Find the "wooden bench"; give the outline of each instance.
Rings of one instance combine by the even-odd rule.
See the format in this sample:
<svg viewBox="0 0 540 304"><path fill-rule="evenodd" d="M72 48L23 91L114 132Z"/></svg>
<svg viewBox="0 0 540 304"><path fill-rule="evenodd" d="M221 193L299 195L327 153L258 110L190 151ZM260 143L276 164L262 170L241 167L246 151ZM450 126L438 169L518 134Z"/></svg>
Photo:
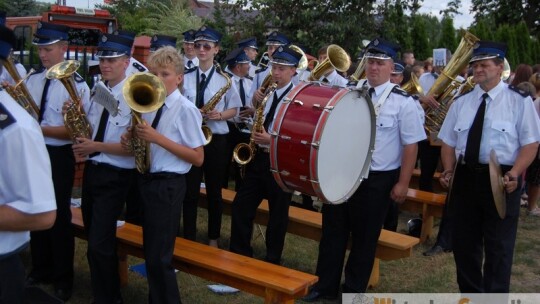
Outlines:
<svg viewBox="0 0 540 304"><path fill-rule="evenodd" d="M433 176L432 184L433 186L433 191L436 193L442 193L446 192L446 188L445 190L440 184L439 180L441 172L435 172ZM418 189L419 189L419 183L420 173L421 173L420 169L414 169L412 174L410 183L409 184L409 188Z"/></svg>
<svg viewBox="0 0 540 304"><path fill-rule="evenodd" d="M433 232L434 217L442 217L444 207L446 198L446 194L438 194L409 188L405 202L399 205L399 209L407 211L422 214L422 226L420 238L420 242L424 242L432 236Z"/></svg>
<svg viewBox="0 0 540 304"><path fill-rule="evenodd" d="M369 286L374 287L379 283L379 267L380 260L393 260L411 256L413 246L419 243L419 239L417 238L383 229L380 234L376 253L376 257L369 283ZM316 212L292 206L289 209L289 217L288 232L293 234L311 239L316 241L320 241L322 230L322 214ZM255 219L255 223L264 225L268 222L269 214L268 202L264 199L257 211ZM231 215L231 206L236 192L228 189L222 189L223 205L223 213ZM201 193L199 205L206 208L207 206L205 189L201 189Z"/></svg>
<svg viewBox="0 0 540 304"><path fill-rule="evenodd" d="M225 284L264 298L266 303L294 303L294 299L297 299L307 294L309 287L316 283L318 279L316 276L233 253L177 237L174 251L173 264L175 268L208 280ZM123 286L127 283L127 254L144 259L142 233L142 227L127 223L117 229L117 234L120 276ZM77 208L72 208L72 223L75 229L75 235L86 239L82 217L81 210Z"/></svg>

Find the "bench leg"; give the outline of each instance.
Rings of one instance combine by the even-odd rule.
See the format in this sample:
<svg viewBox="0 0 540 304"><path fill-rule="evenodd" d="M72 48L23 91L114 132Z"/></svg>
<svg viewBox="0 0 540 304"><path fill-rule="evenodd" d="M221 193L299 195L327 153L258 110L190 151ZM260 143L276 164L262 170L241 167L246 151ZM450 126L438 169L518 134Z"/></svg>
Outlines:
<svg viewBox="0 0 540 304"><path fill-rule="evenodd" d="M282 293L275 291L277 290L266 289L265 304L286 303L290 304L294 304L294 299L289 296Z"/></svg>
<svg viewBox="0 0 540 304"><path fill-rule="evenodd" d="M428 240L432 234L432 231L434 223L434 217L431 213L428 206L424 205L423 210L423 216L421 232L420 239L420 243L422 243Z"/></svg>
<svg viewBox="0 0 540 304"><path fill-rule="evenodd" d="M380 272L379 274L380 259L376 258L375 258L371 274L369 280L368 284L368 288L373 288L377 286L379 282L379 278Z"/></svg>
<svg viewBox="0 0 540 304"><path fill-rule="evenodd" d="M122 287L126 287L128 283L128 270L127 255L123 250L119 248L117 253L118 255L118 267L120 282L120 286Z"/></svg>

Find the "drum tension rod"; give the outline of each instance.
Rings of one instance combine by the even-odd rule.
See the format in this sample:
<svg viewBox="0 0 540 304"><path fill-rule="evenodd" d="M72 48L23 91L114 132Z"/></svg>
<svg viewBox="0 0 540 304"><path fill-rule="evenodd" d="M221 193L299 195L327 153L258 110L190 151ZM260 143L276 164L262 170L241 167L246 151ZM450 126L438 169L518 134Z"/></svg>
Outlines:
<svg viewBox="0 0 540 304"><path fill-rule="evenodd" d="M302 106L303 106L304 103L302 101L298 100L294 100L294 103L299 105Z"/></svg>

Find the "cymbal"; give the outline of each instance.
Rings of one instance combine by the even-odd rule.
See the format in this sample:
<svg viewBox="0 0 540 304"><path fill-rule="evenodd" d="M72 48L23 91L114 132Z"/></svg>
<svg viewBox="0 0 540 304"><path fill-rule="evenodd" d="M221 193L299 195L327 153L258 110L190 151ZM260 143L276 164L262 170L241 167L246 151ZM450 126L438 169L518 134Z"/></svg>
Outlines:
<svg viewBox="0 0 540 304"><path fill-rule="evenodd" d="M498 158L493 148L490 153L489 165L490 179L491 187L493 195L496 208L499 215L501 219L504 219L506 215L506 195L504 182L501 167L499 163Z"/></svg>

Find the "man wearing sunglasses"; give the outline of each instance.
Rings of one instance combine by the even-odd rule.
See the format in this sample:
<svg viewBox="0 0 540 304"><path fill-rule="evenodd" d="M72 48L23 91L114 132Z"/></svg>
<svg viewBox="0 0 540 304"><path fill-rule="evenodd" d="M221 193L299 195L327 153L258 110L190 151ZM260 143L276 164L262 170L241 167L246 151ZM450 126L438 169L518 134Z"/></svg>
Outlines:
<svg viewBox="0 0 540 304"><path fill-rule="evenodd" d="M202 114L207 126L212 130L212 141L204 147L204 162L202 167L192 167L186 177L187 190L183 210L183 217L184 237L191 240L195 240L196 232L197 210L201 183L204 173L204 179L208 200L208 231L209 245L217 247L221 229L222 203L221 187L229 160L227 158L227 136L229 129L226 121L237 115L238 110L242 105L237 91L231 87L225 92L213 110ZM184 83L185 96L194 103L199 109L206 104L227 85L228 79L214 66L214 59L220 50L221 33L207 26L202 26L195 35L195 50L199 63L198 68L185 72Z"/></svg>

